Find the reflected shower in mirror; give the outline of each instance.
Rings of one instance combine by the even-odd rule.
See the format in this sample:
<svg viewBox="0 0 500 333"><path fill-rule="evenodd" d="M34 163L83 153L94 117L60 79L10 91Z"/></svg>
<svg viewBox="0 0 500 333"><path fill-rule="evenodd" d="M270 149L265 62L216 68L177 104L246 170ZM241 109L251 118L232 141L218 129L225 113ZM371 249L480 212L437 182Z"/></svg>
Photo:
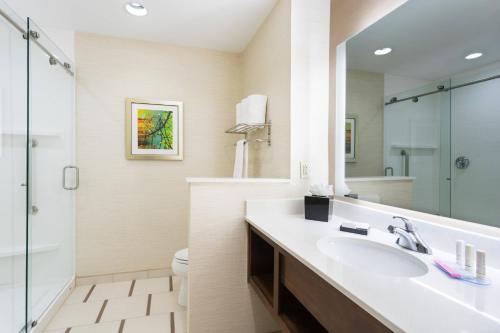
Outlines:
<svg viewBox="0 0 500 333"><path fill-rule="evenodd" d="M411 0L346 42L347 61L346 90L346 155L345 164L346 182L352 193L360 199L500 227L500 172L500 34L500 2L496 0L450 0L428 1Z"/></svg>

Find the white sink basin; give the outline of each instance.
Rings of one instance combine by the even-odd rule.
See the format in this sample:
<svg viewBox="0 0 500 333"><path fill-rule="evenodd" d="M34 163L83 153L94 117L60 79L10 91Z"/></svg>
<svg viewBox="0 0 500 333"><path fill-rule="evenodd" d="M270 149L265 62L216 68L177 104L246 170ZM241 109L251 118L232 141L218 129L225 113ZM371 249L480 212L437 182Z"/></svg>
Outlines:
<svg viewBox="0 0 500 333"><path fill-rule="evenodd" d="M329 236L318 241L317 245L320 251L334 260L343 264L363 271L395 277L415 277L425 275L428 271L426 264L419 259L407 253L403 250L379 243L363 239L343 237L335 237Z"/></svg>

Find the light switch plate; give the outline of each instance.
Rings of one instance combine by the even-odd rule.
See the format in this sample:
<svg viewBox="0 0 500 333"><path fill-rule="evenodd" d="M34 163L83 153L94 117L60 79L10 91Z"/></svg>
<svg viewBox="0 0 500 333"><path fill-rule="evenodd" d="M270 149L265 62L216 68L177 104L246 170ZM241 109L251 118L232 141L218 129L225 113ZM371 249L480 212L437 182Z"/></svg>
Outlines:
<svg viewBox="0 0 500 333"><path fill-rule="evenodd" d="M306 162L301 161L300 164L300 178L303 179L308 179L309 177L309 164Z"/></svg>

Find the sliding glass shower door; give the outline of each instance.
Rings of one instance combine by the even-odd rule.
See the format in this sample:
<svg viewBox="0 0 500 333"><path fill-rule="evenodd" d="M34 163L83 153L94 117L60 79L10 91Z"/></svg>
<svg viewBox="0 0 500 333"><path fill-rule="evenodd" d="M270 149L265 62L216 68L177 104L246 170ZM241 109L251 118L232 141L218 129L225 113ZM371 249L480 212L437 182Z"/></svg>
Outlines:
<svg viewBox="0 0 500 333"><path fill-rule="evenodd" d="M74 86L73 65L38 26L30 18L28 22L29 28L29 123L30 155L29 172L31 176L30 187L30 201L29 246L31 250L29 260L28 296L31 322L35 322L70 282L74 274L74 190L77 186L76 171L74 163Z"/></svg>
<svg viewBox="0 0 500 333"><path fill-rule="evenodd" d="M33 21L22 19L0 0L0 332L14 333L31 331L43 314L72 280L74 272L74 191L78 186L77 169L74 165L74 80L72 64Z"/></svg>
<svg viewBox="0 0 500 333"><path fill-rule="evenodd" d="M413 193L411 208L420 211L500 227L500 192L497 187L500 182L500 64L497 63L455 76L448 80L437 82L408 91L396 96L398 102L388 103L384 109L384 163L394 171L394 175L412 177Z"/></svg>
<svg viewBox="0 0 500 333"><path fill-rule="evenodd" d="M25 29L25 23L19 18L6 6L0 1L0 13L5 14L0 16L0 332L19 332L25 327L26 315L26 271L27 247L26 239L27 211L27 174L26 170L27 158L27 101L26 97L27 81L27 70L26 65L27 43L22 37L21 30Z"/></svg>
<svg viewBox="0 0 500 333"><path fill-rule="evenodd" d="M443 80L422 86L399 94L395 96L400 101L396 103L387 103L384 108L384 167L391 167L393 176L411 177L412 181L412 188L410 208L419 211L447 216L450 214L449 163L450 140L449 136L450 116L450 101L449 80ZM443 87L439 92L430 94L437 87ZM405 99L409 96L420 96L421 97Z"/></svg>
<svg viewBox="0 0 500 333"><path fill-rule="evenodd" d="M500 227L500 192L497 187L500 182L500 92L500 79L494 79L453 89L451 96L451 194L451 207L452 217ZM453 86L457 86L500 74L500 69L496 68L483 70L484 74L469 75L453 80Z"/></svg>

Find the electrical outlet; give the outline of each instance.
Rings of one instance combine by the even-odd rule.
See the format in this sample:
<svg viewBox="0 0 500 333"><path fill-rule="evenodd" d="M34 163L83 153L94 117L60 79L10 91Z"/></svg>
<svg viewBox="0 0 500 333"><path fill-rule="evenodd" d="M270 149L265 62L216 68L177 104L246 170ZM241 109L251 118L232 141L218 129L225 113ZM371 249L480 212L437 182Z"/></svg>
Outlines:
<svg viewBox="0 0 500 333"><path fill-rule="evenodd" d="M306 162L300 162L300 177L301 179L305 179L309 178L309 164Z"/></svg>

